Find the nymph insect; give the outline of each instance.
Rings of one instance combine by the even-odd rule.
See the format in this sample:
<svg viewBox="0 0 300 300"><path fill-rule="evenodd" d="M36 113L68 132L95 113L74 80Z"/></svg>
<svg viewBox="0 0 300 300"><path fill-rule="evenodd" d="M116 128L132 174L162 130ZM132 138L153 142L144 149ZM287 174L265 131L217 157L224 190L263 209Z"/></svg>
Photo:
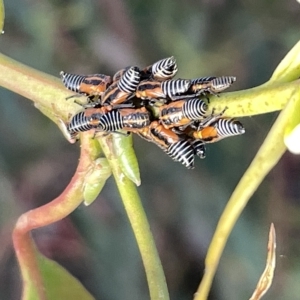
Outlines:
<svg viewBox="0 0 300 300"><path fill-rule="evenodd" d="M115 105L124 103L128 98L132 96L136 89L136 88L140 82L140 70L136 67L129 67L123 74L120 79L120 80L115 81L104 93L101 100L101 104L104 105Z"/></svg>
<svg viewBox="0 0 300 300"><path fill-rule="evenodd" d="M197 130L189 128L184 132L195 140L200 139L207 143L211 143L219 141L225 138L243 134L245 133L245 129L242 124L238 121L234 119L230 118L219 117L213 118L209 122L201 124Z"/></svg>
<svg viewBox="0 0 300 300"><path fill-rule="evenodd" d="M184 127L188 125L194 121L204 119L207 109L207 104L202 100L198 98L191 98L193 99L182 100L176 101L159 107L159 117L160 123L164 125L165 128Z"/></svg>
<svg viewBox="0 0 300 300"><path fill-rule="evenodd" d="M79 94L87 96L91 98L94 96L99 96L107 90L108 86L113 82L110 76L102 74L82 75L71 74L61 71L60 73L62 81L66 88Z"/></svg>

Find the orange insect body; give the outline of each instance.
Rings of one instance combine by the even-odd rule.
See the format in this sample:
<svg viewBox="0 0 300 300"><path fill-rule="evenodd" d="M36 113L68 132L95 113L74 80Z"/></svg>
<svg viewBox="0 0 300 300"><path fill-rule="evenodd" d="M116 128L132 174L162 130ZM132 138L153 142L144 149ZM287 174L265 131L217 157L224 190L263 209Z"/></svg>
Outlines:
<svg viewBox="0 0 300 300"><path fill-rule="evenodd" d="M110 76L102 74L82 75L72 74L61 71L60 73L63 83L68 89L77 93L86 95L87 96L97 96L102 94L112 82L112 80Z"/></svg>
<svg viewBox="0 0 300 300"><path fill-rule="evenodd" d="M216 142L228 137L244 134L245 130L242 124L238 121L234 119L217 116L218 117L213 117L206 123L200 124L200 128L197 130L188 127L185 131L187 135L195 139L201 139L207 143L211 143Z"/></svg>
<svg viewBox="0 0 300 300"><path fill-rule="evenodd" d="M147 81L142 81L138 86L135 95L138 98L145 99L160 98L164 98L166 97L164 92L162 91L160 82Z"/></svg>
<svg viewBox="0 0 300 300"><path fill-rule="evenodd" d="M186 101L184 100L179 100L163 106L159 107L159 118L160 122L164 125L164 127L168 129L170 128L182 126L190 123L192 121L183 115L183 105L184 105Z"/></svg>
<svg viewBox="0 0 300 300"><path fill-rule="evenodd" d="M83 93L87 95L100 95L104 92L105 92L107 88L111 83L111 77L109 76L104 75L100 76L96 76L90 75L92 76L87 76L82 82L79 87L80 94L81 93Z"/></svg>
<svg viewBox="0 0 300 300"><path fill-rule="evenodd" d="M236 77L230 76L224 76L220 77L204 77L193 79L191 81L191 85L189 91L190 92L198 96L202 95L211 94L216 95L221 92L228 88L232 85L232 83L236 81Z"/></svg>
<svg viewBox="0 0 300 300"><path fill-rule="evenodd" d="M158 121L153 121L150 125L141 129L134 129L128 130L135 133L146 140L155 144L166 152L173 160L181 162L184 165L189 169L194 168L194 155L196 154L200 156L200 152L202 151L201 158L204 158L205 154L204 144L200 150L200 145L197 146L197 152L196 150L191 142L185 139L178 135L170 129L166 129L163 125L159 124Z"/></svg>
<svg viewBox="0 0 300 300"><path fill-rule="evenodd" d="M101 104L104 105L112 105L121 104L125 102L130 95L130 94L124 91L120 90L118 86L118 82L114 82L105 92L101 100Z"/></svg>
<svg viewBox="0 0 300 300"><path fill-rule="evenodd" d="M133 96L140 81L141 76L140 71L138 67L133 66L124 69L124 73L121 69L117 74L120 73L120 79L114 82L105 92L101 100L101 105L116 105L124 103L128 98ZM115 73L114 79L117 76Z"/></svg>
<svg viewBox="0 0 300 300"><path fill-rule="evenodd" d="M191 131L189 135L190 135L195 139L200 139L206 142L213 142L217 140L218 138L218 131L216 127L212 126L208 126L200 130L192 131Z"/></svg>
<svg viewBox="0 0 300 300"><path fill-rule="evenodd" d="M159 117L160 121L164 126L165 128L169 128L186 126L193 122L193 121L200 120L204 119L207 109L207 104L203 100L196 98L191 99L174 101L169 104L159 107Z"/></svg>

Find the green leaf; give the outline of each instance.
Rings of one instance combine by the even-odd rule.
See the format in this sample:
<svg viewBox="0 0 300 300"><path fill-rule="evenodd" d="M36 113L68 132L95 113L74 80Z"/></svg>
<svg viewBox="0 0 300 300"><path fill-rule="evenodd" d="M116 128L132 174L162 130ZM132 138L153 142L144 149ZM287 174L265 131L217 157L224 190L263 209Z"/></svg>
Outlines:
<svg viewBox="0 0 300 300"><path fill-rule="evenodd" d="M79 281L75 278L65 269L57 263L39 254L38 257L38 263L41 274L44 282L44 286L46 293L47 300L71 299L74 300L91 300L95 299L83 286ZM31 281L27 281L24 291L22 300L40 300L37 292L35 283Z"/></svg>
<svg viewBox="0 0 300 300"><path fill-rule="evenodd" d="M295 80L299 78L300 76L300 40L289 52L279 64L273 73L272 78L268 81L267 85L268 83L279 82L287 82Z"/></svg>
<svg viewBox="0 0 300 300"><path fill-rule="evenodd" d="M91 170L85 179L84 186L83 194L84 200L84 204L88 206L89 205L95 200L101 191L105 184L107 179L111 176L112 172L108 162L106 158L99 158L95 160L93 168Z"/></svg>
<svg viewBox="0 0 300 300"><path fill-rule="evenodd" d="M113 134L113 143L114 149L118 158L119 164L122 171L125 175L127 177L132 181L138 186L141 184L139 168L138 163L133 147L132 135L128 136L126 136L119 134Z"/></svg>

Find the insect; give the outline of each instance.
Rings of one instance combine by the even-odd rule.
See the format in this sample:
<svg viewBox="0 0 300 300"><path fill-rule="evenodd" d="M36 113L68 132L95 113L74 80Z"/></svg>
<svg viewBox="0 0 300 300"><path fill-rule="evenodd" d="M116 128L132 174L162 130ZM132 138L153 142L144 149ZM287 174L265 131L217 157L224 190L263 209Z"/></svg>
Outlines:
<svg viewBox="0 0 300 300"><path fill-rule="evenodd" d="M204 77L193 79L191 81L191 85L189 89L189 93L190 93L197 96L211 94L216 95L221 92L228 88L232 85L232 83L236 81L236 77L230 76L224 76L220 77Z"/></svg>
<svg viewBox="0 0 300 300"><path fill-rule="evenodd" d="M68 132L70 133L71 137L74 137L78 132L82 132L87 131L94 128L94 127L90 121L90 118L85 115L85 112L79 112L73 116L70 122L67 127Z"/></svg>
<svg viewBox="0 0 300 300"><path fill-rule="evenodd" d="M212 117L211 120L206 123L201 124L199 128L196 130L190 128L185 131L185 133L195 139L200 139L207 143L211 143L219 141L222 139L233 136L240 135L245 133L245 129L242 124L238 121L234 119L230 118L226 118L218 116L219 117Z"/></svg>
<svg viewBox="0 0 300 300"><path fill-rule="evenodd" d="M85 95L91 98L94 96L100 96L108 87L112 82L112 80L110 76L102 74L82 75L71 74L61 71L60 73L62 81L66 88L79 94ZM73 97L75 96L70 96Z"/></svg>
<svg viewBox="0 0 300 300"><path fill-rule="evenodd" d="M175 58L172 56L158 61L142 70L142 78L143 80L147 80L151 79L155 81L162 81L166 80L171 79L175 76L178 70L178 69Z"/></svg>
<svg viewBox="0 0 300 300"><path fill-rule="evenodd" d="M98 123L93 117L96 113L98 118L102 115L106 114L109 110L108 111L106 107L103 107L99 108L88 108L83 111L78 113L73 116L70 122L67 127L67 129L71 136L75 136L78 132L84 132L97 127Z"/></svg>
<svg viewBox="0 0 300 300"><path fill-rule="evenodd" d="M130 68L132 67L130 66L127 67L122 69L121 69L114 74L113 77L113 82L119 81L126 71Z"/></svg>
<svg viewBox="0 0 300 300"><path fill-rule="evenodd" d="M194 168L194 157L195 151L193 146L188 140L184 139L171 130L167 129L157 121L153 121L150 125L141 129L133 129L129 131L134 132L141 137L150 142L155 143L159 147L174 160L180 162L185 166L190 169Z"/></svg>
<svg viewBox="0 0 300 300"><path fill-rule="evenodd" d="M193 145L195 156L196 154L199 158L204 159L206 157L206 153L205 142L201 140L193 140L192 142L191 140L192 147Z"/></svg>
<svg viewBox="0 0 300 300"><path fill-rule="evenodd" d="M67 128L69 133L73 136L80 132L89 131L87 130L94 129L97 131L114 132L120 130L129 130L132 128L142 128L150 124L150 115L148 111L143 107L139 109L121 109L107 110L105 106L100 108L89 108L84 111L80 112L73 116Z"/></svg>
<svg viewBox="0 0 300 300"><path fill-rule="evenodd" d="M202 100L198 98L194 98L190 99L184 100L179 100L159 107L159 119L166 129L167 128L180 127L189 125L193 121L203 119L206 113L208 107L206 103Z"/></svg>
<svg viewBox="0 0 300 300"><path fill-rule="evenodd" d="M96 111L90 115L91 122L97 127L97 131L114 132L121 130L129 131L131 129L138 129L146 127L150 124L150 113L143 107L139 109L134 109L128 108L118 110L116 109L103 114L102 111Z"/></svg>
<svg viewBox="0 0 300 300"><path fill-rule="evenodd" d="M121 104L134 94L136 88L140 82L140 70L136 67L131 67L124 71L124 72L120 79L121 80L116 81L111 85L109 87L104 93L102 96L101 103L103 105L110 105L115 106L113 105Z"/></svg>
<svg viewBox="0 0 300 300"><path fill-rule="evenodd" d="M174 80L167 80L162 82L156 81L142 81L137 87L135 97L143 99L152 99L155 101L158 99L162 99L171 100L176 100L181 99L183 94L188 91L191 84L190 80L180 79ZM190 97L192 96L187 96Z"/></svg>
<svg viewBox="0 0 300 300"><path fill-rule="evenodd" d="M181 163L189 169L193 169L194 167L194 149L190 142L186 140L182 140L178 142L177 143L171 144L165 152L174 160L179 162Z"/></svg>

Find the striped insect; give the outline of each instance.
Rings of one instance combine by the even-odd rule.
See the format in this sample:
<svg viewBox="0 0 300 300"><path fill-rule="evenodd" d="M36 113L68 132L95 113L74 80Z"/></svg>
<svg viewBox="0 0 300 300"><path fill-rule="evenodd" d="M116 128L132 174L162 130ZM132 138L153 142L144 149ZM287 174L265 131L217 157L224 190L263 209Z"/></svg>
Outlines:
<svg viewBox="0 0 300 300"><path fill-rule="evenodd" d="M189 128L184 132L195 140L200 139L207 143L211 143L216 142L228 137L240 135L245 133L245 129L243 125L239 121L232 118L218 117L214 117L209 121L200 125L198 129Z"/></svg>
<svg viewBox="0 0 300 300"><path fill-rule="evenodd" d="M169 99L170 100L177 100L181 99L184 94L189 90L191 84L190 80L180 79L174 80L167 80L162 82L156 81L143 81L138 85L135 96L138 98L143 99L153 100L154 102L160 99L165 99L167 103ZM187 97L192 97L188 95Z"/></svg>
<svg viewBox="0 0 300 300"><path fill-rule="evenodd" d="M82 75L71 74L61 71L60 73L62 81L66 88L79 94L87 96L91 98L95 96L99 96L103 94L112 82L112 80L110 76L102 74ZM77 96L75 95L70 97Z"/></svg>
<svg viewBox="0 0 300 300"><path fill-rule="evenodd" d="M79 112L73 116L70 122L67 127L68 132L70 133L71 137L75 137L77 133L87 131L93 129L94 127L91 123L89 118L87 117L86 116L84 112Z"/></svg>
<svg viewBox="0 0 300 300"><path fill-rule="evenodd" d="M126 71L132 67L130 66L123 68L117 71L113 76L113 77L112 81L114 82L119 81Z"/></svg>
<svg viewBox="0 0 300 300"><path fill-rule="evenodd" d="M67 130L71 136L71 137L75 137L79 132L84 132L92 129L96 129L98 122L93 119L92 116L97 113L97 116L103 115L107 113L108 112L105 107L101 107L103 108L89 108L74 115L71 120L67 127Z"/></svg>
<svg viewBox="0 0 300 300"><path fill-rule="evenodd" d="M146 127L150 124L150 113L143 107L139 109L132 109L128 108L118 110L116 109L108 112L104 114L100 111L99 113L95 111L96 112L89 116L91 120L97 131L106 132L115 132L121 130L129 131L132 129L138 129Z"/></svg>
<svg viewBox="0 0 300 300"><path fill-rule="evenodd" d="M206 157L206 153L205 142L201 140L197 139L199 140L194 140L190 141L194 149L195 156L196 154L199 158L204 159Z"/></svg>
<svg viewBox="0 0 300 300"><path fill-rule="evenodd" d="M104 93L101 100L101 104L104 105L110 105L114 106L115 105L124 103L127 99L133 96L137 87L140 82L140 70L136 67L129 67L123 74L120 79L120 80L114 82Z"/></svg>
<svg viewBox="0 0 300 300"><path fill-rule="evenodd" d="M179 100L159 107L159 117L160 123L164 125L165 128L181 127L185 127L194 121L203 119L205 116L208 107L206 103L202 100L198 98L193 98L191 99L183 100Z"/></svg>
<svg viewBox="0 0 300 300"><path fill-rule="evenodd" d="M142 70L142 79L144 80L148 80L150 79L156 81L163 81L171 79L175 76L178 70L178 69L175 58L172 56L158 61Z"/></svg>
<svg viewBox="0 0 300 300"><path fill-rule="evenodd" d="M196 96L204 95L205 96L208 94L217 95L221 92L228 88L236 81L236 77L230 76L224 76L220 77L204 77L193 79L191 81L191 85L188 92Z"/></svg>
<svg viewBox="0 0 300 300"><path fill-rule="evenodd" d="M146 140L155 144L159 147L174 160L180 162L185 166L190 169L194 168L194 157L195 151L193 146L188 140L183 138L171 130L166 128L157 121L153 121L150 125L141 129L131 129L130 131L135 133Z"/></svg>
<svg viewBox="0 0 300 300"><path fill-rule="evenodd" d="M177 161L181 163L189 169L193 169L194 167L194 149L190 142L186 140L182 140L178 142L177 143L171 144L165 152L175 161Z"/></svg>

